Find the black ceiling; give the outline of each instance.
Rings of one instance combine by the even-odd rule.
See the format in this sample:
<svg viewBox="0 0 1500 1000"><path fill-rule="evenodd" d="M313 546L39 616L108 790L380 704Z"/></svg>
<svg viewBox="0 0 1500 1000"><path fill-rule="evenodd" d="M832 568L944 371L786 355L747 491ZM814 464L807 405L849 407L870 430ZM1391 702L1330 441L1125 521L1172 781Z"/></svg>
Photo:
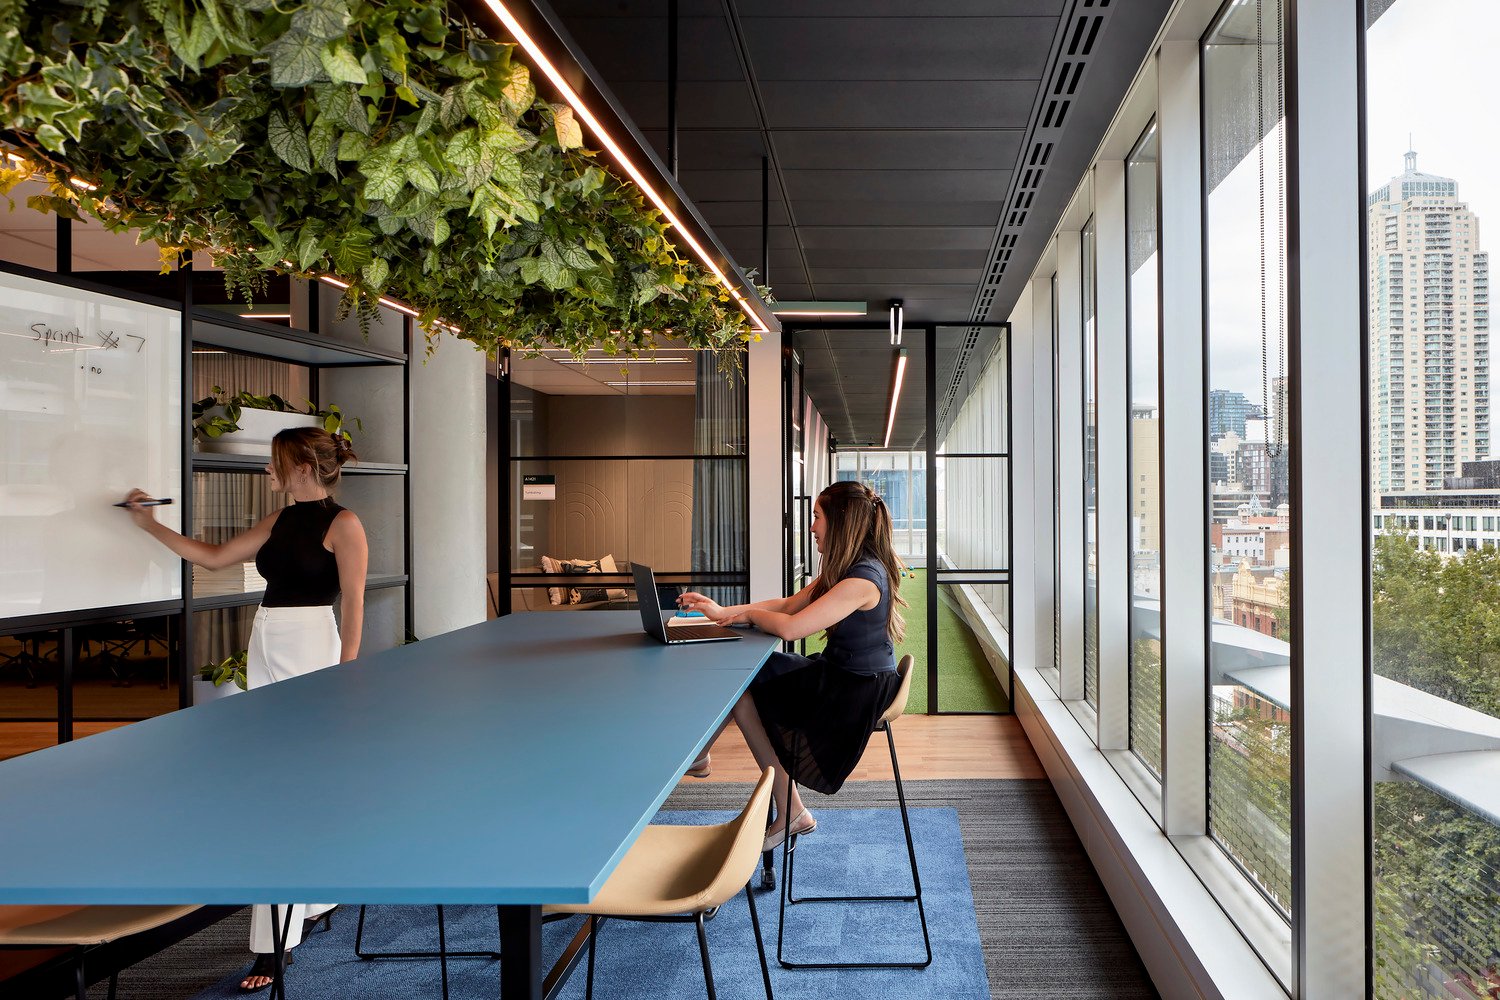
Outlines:
<svg viewBox="0 0 1500 1000"><path fill-rule="evenodd" d="M819 0L679 0L678 179L741 269L760 269L780 300L863 300L880 326L888 300L902 299L909 323L1004 319L1163 17L1168 0ZM557 0L553 7L580 49L665 161L667 114L667 0ZM880 329L856 342L845 335L818 347L804 334L807 390L841 441L884 440L889 381L855 390L847 381L872 375L852 356L840 364L841 351L886 352L873 368L889 372L890 347ZM938 410L944 428L996 338L940 335ZM923 408L902 404L892 445L922 438ZM769 160L770 245L762 250L762 156ZM881 405L854 404L874 392Z"/></svg>

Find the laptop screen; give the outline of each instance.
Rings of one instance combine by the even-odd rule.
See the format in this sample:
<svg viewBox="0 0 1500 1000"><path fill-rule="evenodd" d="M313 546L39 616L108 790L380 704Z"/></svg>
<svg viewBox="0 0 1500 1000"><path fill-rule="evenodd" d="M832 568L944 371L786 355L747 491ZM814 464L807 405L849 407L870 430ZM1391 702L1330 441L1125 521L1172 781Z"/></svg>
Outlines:
<svg viewBox="0 0 1500 1000"><path fill-rule="evenodd" d="M662 641L666 641L666 633L660 610L658 593L651 568L639 563L633 563L633 570L635 586L643 627L646 632Z"/></svg>

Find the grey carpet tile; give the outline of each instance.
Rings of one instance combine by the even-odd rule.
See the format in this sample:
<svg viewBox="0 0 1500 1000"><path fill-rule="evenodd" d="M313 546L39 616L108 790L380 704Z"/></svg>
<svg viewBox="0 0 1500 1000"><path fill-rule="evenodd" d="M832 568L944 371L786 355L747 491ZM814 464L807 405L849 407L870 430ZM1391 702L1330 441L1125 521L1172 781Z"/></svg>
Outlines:
<svg viewBox="0 0 1500 1000"><path fill-rule="evenodd" d="M910 806L952 806L958 811L992 995L997 1000L1147 1000L1158 996L1049 783L1044 780L930 780L905 783ZM248 911L242 911L124 972L120 978L119 1000L186 1000L221 977L247 967ZM666 808L737 809L750 793L747 784L684 784L669 798ZM894 784L887 782L850 782L835 798L807 794L807 804L814 810L896 804Z"/></svg>
<svg viewBox="0 0 1500 1000"><path fill-rule="evenodd" d="M958 812L977 915L982 948L994 1000L1150 1000L1158 995L1049 782L1043 779L906 781L908 806L952 806ZM749 794L749 785L706 783L682 785L668 800L666 808L739 808ZM897 804L894 782L850 782L833 798L804 792L804 802L814 812L830 808Z"/></svg>
<svg viewBox="0 0 1500 1000"><path fill-rule="evenodd" d="M187 1000L229 974L247 971L253 958L248 949L250 909L243 909L122 972L118 980L117 1000ZM104 996L105 988L101 985L91 989L90 996ZM264 997L265 992L245 995Z"/></svg>

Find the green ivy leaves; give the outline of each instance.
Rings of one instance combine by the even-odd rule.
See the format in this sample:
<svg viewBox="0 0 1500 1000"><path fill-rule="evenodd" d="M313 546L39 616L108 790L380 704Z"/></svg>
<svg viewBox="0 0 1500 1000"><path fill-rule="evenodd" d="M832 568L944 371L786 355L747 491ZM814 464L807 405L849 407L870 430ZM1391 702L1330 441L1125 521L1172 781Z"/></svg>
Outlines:
<svg viewBox="0 0 1500 1000"><path fill-rule="evenodd" d="M290 123L280 110L271 111L267 127L268 137L272 150L288 165L305 172L311 172L313 168L312 155L308 137L300 122L293 119Z"/></svg>
<svg viewBox="0 0 1500 1000"><path fill-rule="evenodd" d="M0 0L0 70L15 86L3 92L0 126L19 138L29 165L51 181L45 208L83 213L171 248L205 250L224 266L227 279L249 294L270 269L302 275L333 273L351 285L345 301L369 316L382 293L401 297L417 310L427 330L440 320L488 351L562 346L578 352L598 344L624 353L650 349L659 330L702 348L738 347L751 337L744 319L710 276L676 254L659 217L633 186L600 169L571 107L540 101L529 71L508 45L485 38L438 0L152 0L137 4L29 5ZM0 170L0 192L27 174ZM97 185L91 192L68 184L72 176Z"/></svg>

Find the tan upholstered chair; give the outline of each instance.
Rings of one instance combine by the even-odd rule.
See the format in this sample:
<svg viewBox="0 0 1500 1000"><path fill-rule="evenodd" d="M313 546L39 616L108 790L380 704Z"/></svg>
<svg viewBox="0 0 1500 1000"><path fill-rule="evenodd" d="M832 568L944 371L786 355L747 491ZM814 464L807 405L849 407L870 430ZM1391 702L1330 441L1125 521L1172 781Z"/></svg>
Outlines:
<svg viewBox="0 0 1500 1000"><path fill-rule="evenodd" d="M783 843L783 884L780 926L778 930L778 961L783 967L808 969L875 968L925 968L932 963L931 943L926 921L914 844L891 725L904 713L910 693L914 660L910 654L902 656L897 667L901 682L890 704L877 723L876 731L884 731L887 736L899 806L910 864L913 887L912 893L888 895L795 897L793 889L795 857L790 838ZM783 944L785 935L786 905L806 903L847 903L852 902L916 902L924 945L925 957L920 961L848 962L830 962L812 963L788 961L784 956Z"/></svg>
<svg viewBox="0 0 1500 1000"><path fill-rule="evenodd" d="M197 910L198 906L0 906L0 948L23 948L72 947L76 997L81 1000L86 996L85 960L91 949L137 934L155 929ZM115 1000L118 971L111 971L107 997Z"/></svg>
<svg viewBox="0 0 1500 1000"><path fill-rule="evenodd" d="M743 889L748 903L767 1000L773 996L754 896L748 886L764 836L772 789L772 771L766 768L743 812L731 822L712 826L648 825L590 904L547 907L547 913L586 914L594 919L589 941L586 997L592 998L596 940L604 918L654 922L695 922L708 997L714 1000L716 993L704 925L705 918Z"/></svg>

